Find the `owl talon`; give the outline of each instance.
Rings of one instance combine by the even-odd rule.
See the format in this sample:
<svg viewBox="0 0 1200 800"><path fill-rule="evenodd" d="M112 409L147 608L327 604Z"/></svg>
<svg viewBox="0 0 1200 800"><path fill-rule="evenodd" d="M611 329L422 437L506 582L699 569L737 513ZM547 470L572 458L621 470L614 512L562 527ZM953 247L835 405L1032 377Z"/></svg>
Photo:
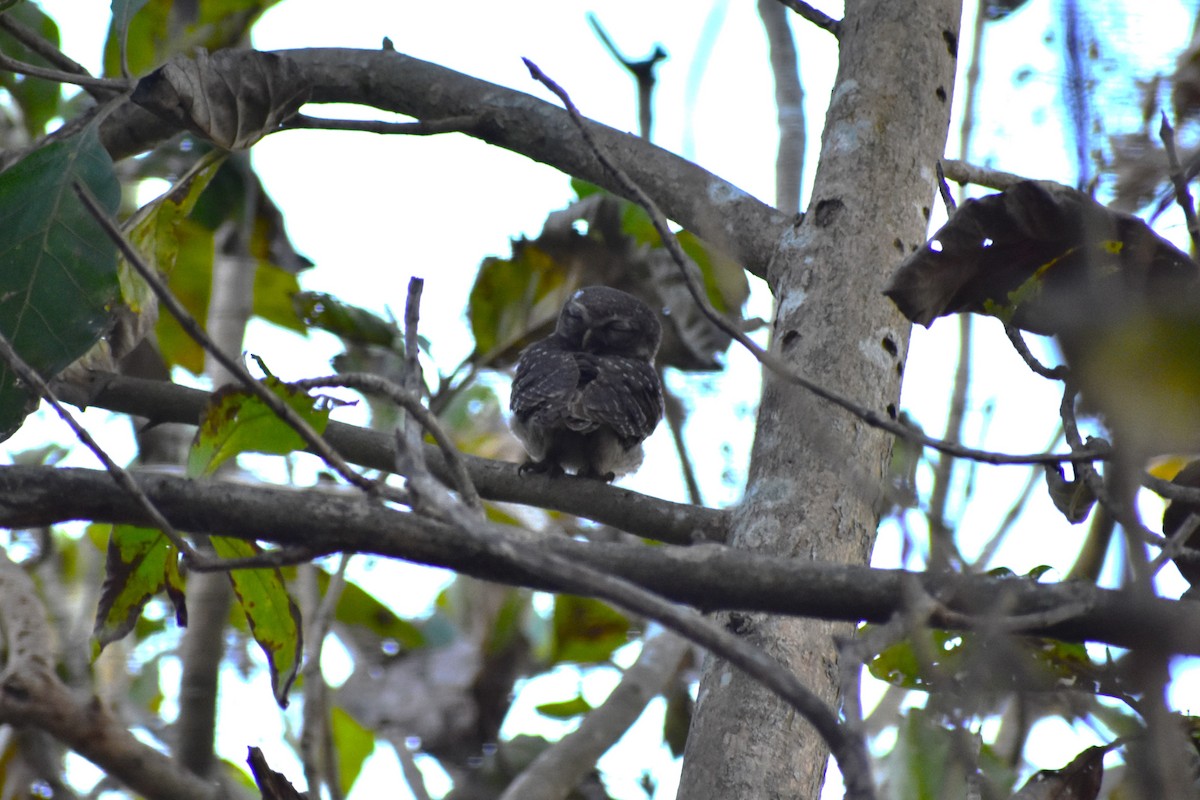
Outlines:
<svg viewBox="0 0 1200 800"><path fill-rule="evenodd" d="M564 474L564 470L560 465L549 460L539 462L531 460L526 462L518 467L518 474L522 476L529 474L544 474L550 478L555 478Z"/></svg>
<svg viewBox="0 0 1200 800"><path fill-rule="evenodd" d="M605 473L601 473L590 469L586 469L577 473L577 477L592 480L599 480L605 483L611 483L616 477L614 472L610 471Z"/></svg>

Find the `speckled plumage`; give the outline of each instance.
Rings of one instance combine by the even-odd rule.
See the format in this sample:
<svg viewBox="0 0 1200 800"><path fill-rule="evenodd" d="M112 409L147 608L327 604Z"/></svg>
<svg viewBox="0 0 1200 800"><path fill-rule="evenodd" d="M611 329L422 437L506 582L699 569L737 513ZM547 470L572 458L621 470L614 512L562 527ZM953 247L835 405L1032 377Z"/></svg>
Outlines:
<svg viewBox="0 0 1200 800"><path fill-rule="evenodd" d="M557 474L565 471L608 481L638 469L643 458L641 442L653 432L663 414L662 387L652 362L661 340L661 327L654 313L636 297L608 287L596 286L580 289L564 305L554 333L521 352L511 393L512 427L531 457L521 470Z"/></svg>

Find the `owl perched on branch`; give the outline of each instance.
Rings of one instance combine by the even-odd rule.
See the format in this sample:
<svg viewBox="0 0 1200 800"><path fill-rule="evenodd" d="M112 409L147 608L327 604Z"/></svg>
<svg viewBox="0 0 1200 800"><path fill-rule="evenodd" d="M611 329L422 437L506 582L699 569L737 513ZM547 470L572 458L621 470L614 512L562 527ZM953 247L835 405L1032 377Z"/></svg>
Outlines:
<svg viewBox="0 0 1200 800"><path fill-rule="evenodd" d="M520 470L557 475L569 470L580 476L608 481L638 469L643 457L641 443L652 433L663 414L662 386L652 362L661 340L661 326L653 311L631 294L603 286L590 286L577 291L563 306L554 333L524 350L519 359L511 393L512 427L531 457Z"/></svg>

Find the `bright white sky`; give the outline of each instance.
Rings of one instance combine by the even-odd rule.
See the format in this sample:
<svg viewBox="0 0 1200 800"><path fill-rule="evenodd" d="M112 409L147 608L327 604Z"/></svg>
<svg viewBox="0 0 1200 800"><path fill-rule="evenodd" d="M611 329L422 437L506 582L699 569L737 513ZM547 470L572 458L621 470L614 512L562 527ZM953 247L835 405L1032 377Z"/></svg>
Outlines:
<svg viewBox="0 0 1200 800"><path fill-rule="evenodd" d="M654 141L692 159L765 201L774 199L775 113L764 36L752 2L611 0L602 4L572 0L435 3L342 0L335 14L324 0L284 0L254 28L254 45L261 49L330 46L377 48L385 35L404 53L549 99L528 76L520 57L529 57L569 91L584 114L618 128L637 128L633 80L612 62L589 28L584 15L598 6L603 26L626 55L640 59L661 43L671 58L660 65ZM507 255L512 236L537 236L547 213L571 201L567 177L542 165L458 135L407 138L331 132L290 132L269 137L252 151L260 176L285 215L295 246L317 264L301 278L306 288L331 292L349 302L400 316L410 275L425 277L422 325L444 370L458 363L472 348L462 311L478 263L488 255ZM1056 27L1056 3L1033 0L1027 8L989 27L985 48L990 60L972 151L974 160L1030 176L1074 183L1069 149L1054 119L1061 67L1042 35ZM1029 375L992 320L979 321L967 440L1010 453L1044 449L1055 428L1058 388ZM696 403L688 436L708 503L735 503L740 479L723 481L724 471L742 474L751 442L758 370L751 360L735 350L726 379L680 381L708 392ZM957 348L957 320L942 320L929 331L915 329L906 370L904 406L932 434L940 434ZM1021 573L1044 563L1064 571L1084 531L1066 524L1039 488L1014 533L993 562ZM1159 3L1122 23L1124 51L1104 55L1164 71L1191 34L1191 13L1180 3ZM951 502L968 555L990 535L1027 478L1023 469L980 467L973 471L971 503ZM810 132L807 171L810 181L820 137L812 122L822 120L837 58L832 36L796 21ZM329 336L303 340L261 325L252 330L250 347L284 378L323 374L338 347ZM674 797L674 771L663 754L647 764L646 754L660 717L650 713L619 750L606 758L610 790L622 798L645 797L634 783L643 768L662 768L660 798ZM98 68L109 4L41 0L63 27L64 50L87 66ZM685 499L665 425L651 440L647 466L625 484L662 497ZM428 604L429 572L377 563L362 580L380 592L399 583L409 590L387 595L399 613L420 613ZM256 722L273 717L269 690L229 680L226 692L237 708L253 708ZM1041 766L1058 767L1080 748L1048 744L1063 737L1063 725L1038 731L1032 752L1048 753ZM355 797L397 784L394 757L375 758ZM875 564L898 565L902 539L894 523L883 528ZM222 748L238 761L249 743L280 752L270 731L247 743L245 727ZM564 670L547 690L561 697L574 691L577 674ZM310 114L379 117L371 110L309 107ZM759 285L750 313L770 317L769 294ZM44 429L13 439L12 450L28 447L45 436ZM1170 567L1162 591L1176 597L1184 586ZM961 66L967 65L971 26L963 26ZM589 700L603 698L602 680L588 685ZM700 42L711 48L703 70L696 59ZM553 733L561 728L530 722L530 731ZM1095 5L1111 12L1122 4L1108 0ZM840 15L834 3L819 3L829 14ZM114 451L128 454L128 447L114 438ZM1193 682L1178 690L1196 696Z"/></svg>

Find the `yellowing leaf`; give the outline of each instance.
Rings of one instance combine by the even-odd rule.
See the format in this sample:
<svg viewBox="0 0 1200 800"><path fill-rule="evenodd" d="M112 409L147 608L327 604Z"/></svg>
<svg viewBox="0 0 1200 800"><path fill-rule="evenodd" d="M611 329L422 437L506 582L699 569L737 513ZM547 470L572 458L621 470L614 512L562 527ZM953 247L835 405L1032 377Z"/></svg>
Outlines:
<svg viewBox="0 0 1200 800"><path fill-rule="evenodd" d="M288 692L299 670L302 651L301 623L299 609L288 595L280 571L276 568L230 570L229 577L236 597L246 617L252 635L263 651L268 663L274 695L278 704L285 708L288 704ZM248 558L258 555L260 551L253 543L229 537L213 536L211 540L218 557L229 559Z"/></svg>
<svg viewBox="0 0 1200 800"><path fill-rule="evenodd" d="M230 386L221 389L213 394L189 452L188 474L193 477L212 474L222 463L245 451L282 455L304 447L304 442L294 429L278 417L262 400L243 389ZM303 418L320 434L328 423L329 409L321 400L293 388L269 375L262 383Z"/></svg>
<svg viewBox="0 0 1200 800"><path fill-rule="evenodd" d="M161 531L127 525L117 525L112 528L107 549L105 576L94 629L94 654L111 642L123 637L132 630L146 604L152 597L165 588L175 607L178 625L186 626L186 610L183 593L183 581L178 569L178 552Z"/></svg>

